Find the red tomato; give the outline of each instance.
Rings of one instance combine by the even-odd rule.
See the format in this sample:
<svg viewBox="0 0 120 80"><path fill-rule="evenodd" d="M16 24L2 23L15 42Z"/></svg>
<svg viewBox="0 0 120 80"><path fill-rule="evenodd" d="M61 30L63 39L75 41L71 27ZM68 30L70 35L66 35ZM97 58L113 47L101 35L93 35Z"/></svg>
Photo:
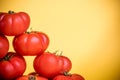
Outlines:
<svg viewBox="0 0 120 80"><path fill-rule="evenodd" d="M75 73L76 74L72 74L62 75L58 75L53 78L53 80L86 80L83 78L84 77L80 75Z"/></svg>
<svg viewBox="0 0 120 80"><path fill-rule="evenodd" d="M19 77L16 79L14 80L47 80L49 79L39 76L29 75L26 75Z"/></svg>
<svg viewBox="0 0 120 80"><path fill-rule="evenodd" d="M60 74L64 74L64 72L69 72L72 67L72 63L71 63L70 59L64 56L59 56L55 54L53 54L49 52L45 52L41 55L36 57L34 61L34 68L36 72L43 76L47 77L48 78L52 78L57 75Z"/></svg>
<svg viewBox="0 0 120 80"><path fill-rule="evenodd" d="M7 37L3 36L5 35L0 34L0 58L6 57L4 56L7 54L9 47L9 43Z"/></svg>
<svg viewBox="0 0 120 80"><path fill-rule="evenodd" d="M60 59L63 63L62 69L61 69L60 73L63 74L66 72L69 72L70 71L72 67L72 63L70 59L66 56L62 55L62 52L61 51L57 51L53 53L60 57Z"/></svg>
<svg viewBox="0 0 120 80"><path fill-rule="evenodd" d="M26 68L26 63L23 57L13 52L8 52L6 56L5 55L4 59L0 60L0 80L10 80L20 76L23 75L24 72Z"/></svg>
<svg viewBox="0 0 120 80"><path fill-rule="evenodd" d="M24 12L21 12L15 13L12 11L10 11L7 13L4 12L0 13L0 33L2 33L9 36L13 36L18 35L24 32L28 29L30 22L30 18L28 14Z"/></svg>
<svg viewBox="0 0 120 80"><path fill-rule="evenodd" d="M54 78L52 79L54 80L73 80L70 76L58 75Z"/></svg>
<svg viewBox="0 0 120 80"><path fill-rule="evenodd" d="M39 55L43 53L47 48L49 44L49 38L48 37L45 33L41 32L33 31L29 33L24 33L20 35L16 36L15 37L13 41L13 44L14 50L24 56L30 56Z"/></svg>
<svg viewBox="0 0 120 80"><path fill-rule="evenodd" d="M72 67L72 63L70 59L68 57L64 56L60 56L63 61L63 66L61 71L62 75L64 72L69 72L70 71Z"/></svg>
<svg viewBox="0 0 120 80"><path fill-rule="evenodd" d="M59 73L62 68L63 64L63 63L59 58L61 57L59 57L54 54L52 54L48 52L45 52L41 55L36 57L34 61L34 68L36 72L40 75L48 78L52 78L57 75L59 74Z"/></svg>
<svg viewBox="0 0 120 80"><path fill-rule="evenodd" d="M79 74L74 73L74 74L71 75L71 78L74 80L85 80L84 77Z"/></svg>

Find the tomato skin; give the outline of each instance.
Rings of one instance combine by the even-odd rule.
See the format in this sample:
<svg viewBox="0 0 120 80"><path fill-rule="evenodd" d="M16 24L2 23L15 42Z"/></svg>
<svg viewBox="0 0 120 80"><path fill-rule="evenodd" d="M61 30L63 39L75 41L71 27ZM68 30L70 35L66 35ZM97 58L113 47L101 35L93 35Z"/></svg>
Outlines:
<svg viewBox="0 0 120 80"><path fill-rule="evenodd" d="M66 72L69 72L70 71L72 67L72 63L70 59L68 57L64 56L60 56L63 61L63 66L61 72L63 75L65 71Z"/></svg>
<svg viewBox="0 0 120 80"><path fill-rule="evenodd" d="M69 72L70 71L72 67L72 63L70 59L68 57L59 55L56 55L56 52L55 54L50 52L45 52L41 55L37 56L36 57L34 60L34 65L33 65L35 70L38 74L48 78L50 79L57 75L62 74L66 73L64 72Z"/></svg>
<svg viewBox="0 0 120 80"><path fill-rule="evenodd" d="M36 57L34 61L34 68L36 72L40 75L48 78L52 78L57 75L58 75L61 69L62 69L63 63L59 58L60 57L58 57L54 54L52 54L48 52L45 52L41 55Z"/></svg>
<svg viewBox="0 0 120 80"><path fill-rule="evenodd" d="M13 46L15 51L24 56L30 56L39 55L43 53L47 48L49 44L49 39L47 35L45 33L36 31L33 31L29 33L24 33L20 35L16 36L15 37L13 41Z"/></svg>
<svg viewBox="0 0 120 80"><path fill-rule="evenodd" d="M40 76L30 75L26 75L19 77L14 80L48 80L48 79Z"/></svg>
<svg viewBox="0 0 120 80"><path fill-rule="evenodd" d="M0 60L0 80L2 79L3 80L10 80L20 76L23 74L26 68L26 64L25 59L21 56L17 54L14 52L8 52L4 59Z"/></svg>
<svg viewBox="0 0 120 80"><path fill-rule="evenodd" d="M71 76L72 79L75 80L85 80L84 77L79 74L73 73Z"/></svg>
<svg viewBox="0 0 120 80"><path fill-rule="evenodd" d="M30 16L25 12L20 12L14 13L13 11L9 11L8 13L4 12L1 12L0 15L0 32L5 35L9 36L13 36L18 35L26 31L28 28L30 24Z"/></svg>
<svg viewBox="0 0 120 80"><path fill-rule="evenodd" d="M9 42L7 38L8 37L6 37L2 34L0 34L0 58L6 57L4 56L7 54L9 47Z"/></svg>
<svg viewBox="0 0 120 80"><path fill-rule="evenodd" d="M57 76L52 79L54 80L73 80L70 76L58 75Z"/></svg>
<svg viewBox="0 0 120 80"><path fill-rule="evenodd" d="M83 78L84 77L79 74L74 73L74 74L61 75L59 75L55 76L52 80L86 80Z"/></svg>

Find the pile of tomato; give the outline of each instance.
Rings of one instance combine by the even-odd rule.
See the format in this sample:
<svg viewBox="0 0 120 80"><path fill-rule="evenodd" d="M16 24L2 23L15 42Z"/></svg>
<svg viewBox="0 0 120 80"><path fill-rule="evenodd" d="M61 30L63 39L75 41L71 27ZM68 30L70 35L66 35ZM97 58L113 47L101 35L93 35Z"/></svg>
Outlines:
<svg viewBox="0 0 120 80"><path fill-rule="evenodd" d="M19 12L15 13L14 11L9 11L7 12L1 12L0 15L0 80L85 80L84 77L79 74L75 73L71 74L69 73L72 67L72 63L70 59L66 56L64 56L60 53L56 52L46 52L47 47L48 48L50 41L48 35L43 32L37 31L26 32L29 27L30 23L30 16L25 12ZM24 56L36 56L33 63L33 67L35 71L36 72L31 72L31 73L27 75L23 75L26 69L26 61L24 58ZM9 37L12 36L14 37L12 42L14 50L14 52L9 52L9 47L10 47L8 38L6 37Z"/></svg>

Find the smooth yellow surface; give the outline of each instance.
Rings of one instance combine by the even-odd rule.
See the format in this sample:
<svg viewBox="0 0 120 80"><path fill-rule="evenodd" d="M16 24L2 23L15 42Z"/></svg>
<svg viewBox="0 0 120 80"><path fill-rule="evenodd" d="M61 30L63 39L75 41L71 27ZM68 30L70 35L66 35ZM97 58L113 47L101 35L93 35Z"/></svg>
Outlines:
<svg viewBox="0 0 120 80"><path fill-rule="evenodd" d="M120 35L119 30L120 32L119 19L119 0L0 0L0 11L2 12L6 12L9 10L13 10L17 12L22 11L26 12L30 15L31 19L31 22L30 27L34 30L45 32L49 36L50 40L50 44L47 50L53 52L56 50L62 50L64 55L70 58L73 64L72 68L71 73L76 73L80 74L85 77L86 80L120 80L120 51L120 43L119 45L120 39ZM27 74L33 71L34 71L32 64L33 64L34 57L27 56L25 58L27 62L27 68L24 74ZM14 51L12 45L12 38L14 37L8 37L11 45L9 51Z"/></svg>

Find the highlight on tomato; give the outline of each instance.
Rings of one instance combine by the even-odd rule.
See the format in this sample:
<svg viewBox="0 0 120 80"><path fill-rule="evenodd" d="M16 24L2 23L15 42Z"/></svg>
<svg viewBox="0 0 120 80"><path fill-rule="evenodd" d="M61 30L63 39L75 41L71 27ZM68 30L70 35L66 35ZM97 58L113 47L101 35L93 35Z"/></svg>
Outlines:
<svg viewBox="0 0 120 80"><path fill-rule="evenodd" d="M0 34L0 59L4 57L5 57L5 56L7 53L9 49L9 42L7 38L7 37L2 34Z"/></svg>
<svg viewBox="0 0 120 80"><path fill-rule="evenodd" d="M0 80L13 80L18 77L21 76L22 76L26 69L26 64L25 60L23 56L16 54L18 53L12 52L8 52L6 56L0 60Z"/></svg>
<svg viewBox="0 0 120 80"><path fill-rule="evenodd" d="M28 32L18 35L17 37L16 35L13 41L13 46L15 51L20 54L24 56L33 56L42 54L47 48L49 44L49 37L47 36L48 35L42 32L36 31L30 31L32 32Z"/></svg>
<svg viewBox="0 0 120 80"><path fill-rule="evenodd" d="M8 36L15 36L20 34L24 32L29 28L30 22L30 15L29 17L28 13L24 12L15 12L10 10L10 11L7 12L9 13L5 12L1 12L0 15L0 33L1 33Z"/></svg>
<svg viewBox="0 0 120 80"><path fill-rule="evenodd" d="M45 52L41 55L36 56L36 58L34 60L34 65L33 63L34 69L39 75L46 77L50 79L59 74L62 74L67 71L69 72L70 71L72 67L72 63L70 59L66 57L63 57L62 55L62 57L50 52Z"/></svg>

